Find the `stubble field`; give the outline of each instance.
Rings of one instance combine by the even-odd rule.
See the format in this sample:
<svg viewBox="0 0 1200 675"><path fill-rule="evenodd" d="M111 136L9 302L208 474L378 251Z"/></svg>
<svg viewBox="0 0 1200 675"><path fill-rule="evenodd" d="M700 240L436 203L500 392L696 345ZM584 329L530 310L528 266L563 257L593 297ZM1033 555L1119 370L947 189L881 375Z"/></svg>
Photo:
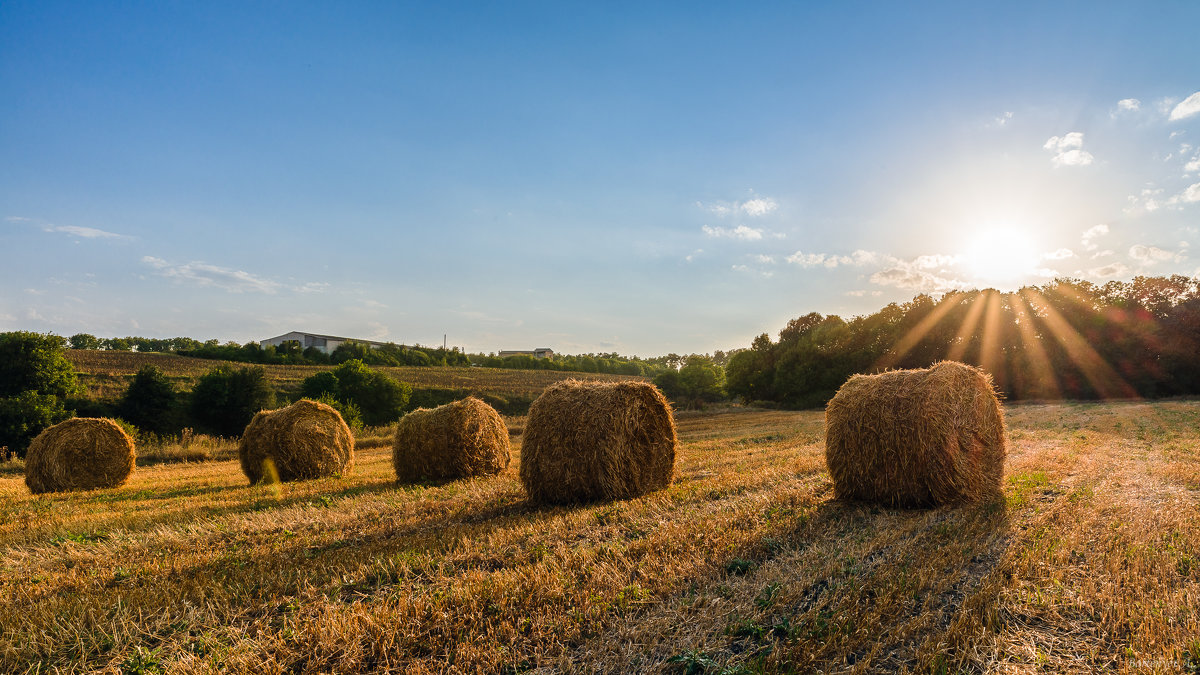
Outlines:
<svg viewBox="0 0 1200 675"><path fill-rule="evenodd" d="M90 493L32 497L14 472L0 473L0 670L7 672L661 672L694 673L809 672L1196 672L1200 667L1200 402L1174 402L1008 406L1010 445L1002 504L906 511L835 501L824 462L822 413L730 410L678 416L681 442L675 483L665 491L630 501L574 507L537 507L527 502L516 476L519 456L501 476L436 485L396 486L387 446L361 449L351 476L276 486L248 486L234 460L140 466L126 487Z"/></svg>

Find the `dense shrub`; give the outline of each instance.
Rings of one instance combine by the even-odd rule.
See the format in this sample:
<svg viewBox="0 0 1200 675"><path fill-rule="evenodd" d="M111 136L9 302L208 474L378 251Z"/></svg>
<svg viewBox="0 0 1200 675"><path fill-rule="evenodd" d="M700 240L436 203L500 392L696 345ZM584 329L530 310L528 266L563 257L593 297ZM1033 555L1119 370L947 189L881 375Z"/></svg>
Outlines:
<svg viewBox="0 0 1200 675"><path fill-rule="evenodd" d="M64 409L61 401L58 397L48 394L40 394L34 391L26 391L14 396L0 397L0 447L7 447L9 451L23 458L31 441L46 428L72 417L72 413Z"/></svg>
<svg viewBox="0 0 1200 675"><path fill-rule="evenodd" d="M190 415L196 427L208 433L224 436L235 436L240 434L256 413L263 409L271 407L275 395L267 384L264 370L260 367L245 367L238 369L219 367L200 377L191 394Z"/></svg>
<svg viewBox="0 0 1200 675"><path fill-rule="evenodd" d="M361 412L362 422L369 426L378 426L397 421L403 413L411 395L411 387L383 373L372 370L362 360L352 359L344 362L333 370L314 374L302 382L301 391L303 396L315 398L330 397L338 401L356 406Z"/></svg>
<svg viewBox="0 0 1200 675"><path fill-rule="evenodd" d="M0 445L22 456L33 438L44 429L71 416L63 404L63 399L80 391L73 365L63 355L67 341L56 335L19 331L0 334Z"/></svg>
<svg viewBox="0 0 1200 675"><path fill-rule="evenodd" d="M140 428L162 435L178 431L179 425L174 418L177 395L173 386L161 370L154 366L149 365L141 368L136 375L117 406L119 416Z"/></svg>

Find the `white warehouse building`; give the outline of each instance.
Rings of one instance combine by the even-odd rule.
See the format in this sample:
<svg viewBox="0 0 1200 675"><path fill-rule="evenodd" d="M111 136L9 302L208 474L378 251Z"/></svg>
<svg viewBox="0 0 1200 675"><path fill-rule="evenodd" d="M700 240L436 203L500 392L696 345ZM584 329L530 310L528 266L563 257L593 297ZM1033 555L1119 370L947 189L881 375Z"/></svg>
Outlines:
<svg viewBox="0 0 1200 675"><path fill-rule="evenodd" d="M295 341L299 343L302 349L313 347L318 349L327 354L331 354L341 344L351 341L366 344L373 348L381 348L385 343L381 342L336 336L293 331L283 335L265 339L260 342L260 346L272 345L276 347L287 341Z"/></svg>

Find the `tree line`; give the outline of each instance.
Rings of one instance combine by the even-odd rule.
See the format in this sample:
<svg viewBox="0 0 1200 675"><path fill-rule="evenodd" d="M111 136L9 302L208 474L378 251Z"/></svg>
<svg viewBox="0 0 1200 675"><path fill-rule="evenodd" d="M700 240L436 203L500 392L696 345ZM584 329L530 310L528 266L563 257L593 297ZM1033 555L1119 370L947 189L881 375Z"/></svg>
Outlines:
<svg viewBox="0 0 1200 675"><path fill-rule="evenodd" d="M261 364L316 365L339 364L356 358L369 365L386 366L470 366L469 358L457 348L410 346L389 343L376 347L357 341L345 341L329 354L316 347L304 348L298 340L285 341L278 345L265 345L252 341L242 344L232 341L222 343L215 339L201 342L192 338L180 337L161 339L130 336L121 338L101 338L85 333L79 333L66 338L66 344L72 349L85 349L168 353L197 358Z"/></svg>
<svg viewBox="0 0 1200 675"><path fill-rule="evenodd" d="M220 436L238 436L257 412L290 402L290 398L272 389L261 366L217 366L199 377L191 391L179 391L160 369L150 364L140 369L117 400L94 400L85 397L71 362L65 358L62 337L28 332L0 333L0 448L22 457L31 440L45 428L74 416L117 418L139 437L178 435L185 428ZM301 382L299 396L320 400L338 409L351 427L387 425L397 420L412 407L412 387L351 358L333 369L313 374Z"/></svg>
<svg viewBox="0 0 1200 675"><path fill-rule="evenodd" d="M1006 294L990 289L953 292L937 298L923 294L904 304L892 303L873 314L845 320L838 316L810 313L789 321L774 342L767 333L756 337L749 348L734 353L726 367L726 393L743 401L760 401L791 408L822 406L850 375L894 368L924 368L941 359L953 359L982 367L992 374L998 390L1010 400L1152 397L1200 395L1200 280L1177 275L1168 277L1143 277L1100 284L1066 278Z"/></svg>

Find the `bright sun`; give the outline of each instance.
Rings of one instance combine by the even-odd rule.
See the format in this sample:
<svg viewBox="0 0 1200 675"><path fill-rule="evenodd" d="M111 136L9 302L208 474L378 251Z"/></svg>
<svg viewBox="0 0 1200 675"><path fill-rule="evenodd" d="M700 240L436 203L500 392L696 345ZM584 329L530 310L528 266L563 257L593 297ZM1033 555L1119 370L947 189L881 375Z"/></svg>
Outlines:
<svg viewBox="0 0 1200 675"><path fill-rule="evenodd" d="M982 231L971 241L964 255L964 268L975 280L992 284L998 284L1018 282L1034 274L1040 261L1040 257L1032 239L1028 234L1014 228L996 228Z"/></svg>

